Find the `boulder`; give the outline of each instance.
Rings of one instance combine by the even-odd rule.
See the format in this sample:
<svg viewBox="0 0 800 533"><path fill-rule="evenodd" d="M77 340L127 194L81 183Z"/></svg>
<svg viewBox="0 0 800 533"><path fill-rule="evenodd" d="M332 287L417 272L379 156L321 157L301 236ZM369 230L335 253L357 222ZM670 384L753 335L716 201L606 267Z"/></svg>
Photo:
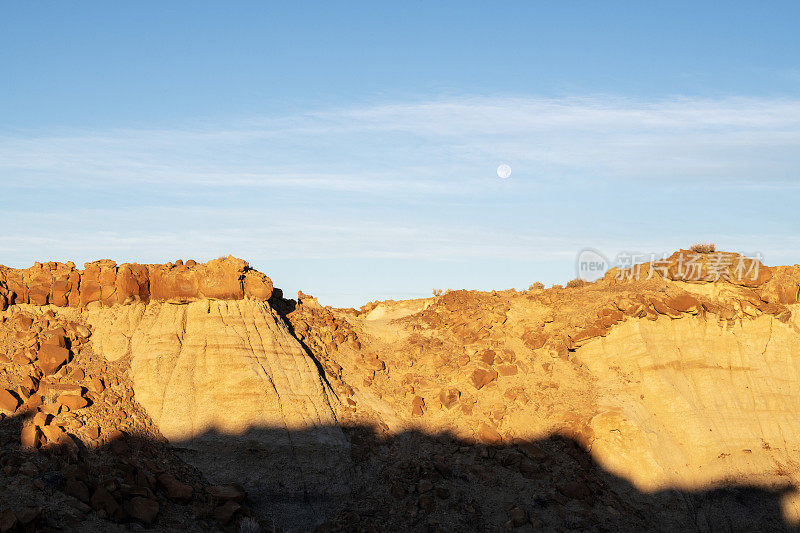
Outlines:
<svg viewBox="0 0 800 533"><path fill-rule="evenodd" d="M452 388L444 388L440 390L439 395L439 399L442 406L448 409L452 408L458 401L461 393L458 389L450 387Z"/></svg>
<svg viewBox="0 0 800 533"><path fill-rule="evenodd" d="M231 521L233 517L241 508L239 504L233 501L228 501L221 506L217 507L214 512L214 517L217 521L223 525L227 524Z"/></svg>
<svg viewBox="0 0 800 533"><path fill-rule="evenodd" d="M646 306L642 302L627 298L622 298L617 305L618 309L625 315L635 317L643 317L646 312Z"/></svg>
<svg viewBox="0 0 800 533"><path fill-rule="evenodd" d="M6 280L10 303L23 304L28 303L28 290L27 285L24 280L24 270L8 270L6 273Z"/></svg>
<svg viewBox="0 0 800 533"><path fill-rule="evenodd" d="M478 358L485 364L490 366L494 364L496 353L492 350L488 349L483 352Z"/></svg>
<svg viewBox="0 0 800 533"><path fill-rule="evenodd" d="M502 442L502 437L496 430L485 423L481 423L478 427L476 431L476 435L479 441L485 444L493 446L499 446Z"/></svg>
<svg viewBox="0 0 800 533"><path fill-rule="evenodd" d="M106 488L101 485L95 490L90 499L89 505L96 511L104 510L109 517L118 520L124 517L124 512L115 498Z"/></svg>
<svg viewBox="0 0 800 533"><path fill-rule="evenodd" d="M600 317L595 323L596 326L601 329L607 329L615 325L619 322L615 317L608 315Z"/></svg>
<svg viewBox="0 0 800 533"><path fill-rule="evenodd" d="M103 269L107 271L113 267L109 264L103 264L103 260L89 263L85 263L84 270L81 275L79 290L79 297L80 307L85 307L90 303L100 301L103 297L100 276ZM103 279L108 279L108 272ZM114 266L115 271L115 263L111 262Z"/></svg>
<svg viewBox="0 0 800 533"><path fill-rule="evenodd" d="M667 316L674 319L681 317L681 313L671 307L661 300L656 298L650 298L650 304L653 308L658 314Z"/></svg>
<svg viewBox="0 0 800 533"><path fill-rule="evenodd" d="M244 296L242 279L249 268L248 262L229 255L228 257L210 261L198 269L202 274L199 279L199 288L202 296L209 298L240 300Z"/></svg>
<svg viewBox="0 0 800 533"><path fill-rule="evenodd" d="M604 336L608 333L608 329L596 325L592 325L569 335L573 343L579 344L596 337Z"/></svg>
<svg viewBox="0 0 800 533"><path fill-rule="evenodd" d="M47 344L41 346L38 353L38 362L39 366L45 375L51 375L58 371L58 369L68 361L70 353L68 349L55 345Z"/></svg>
<svg viewBox="0 0 800 533"><path fill-rule="evenodd" d="M479 390L488 384L497 379L498 375L496 371L493 370L477 369L473 371L471 376L471 380L475 388Z"/></svg>
<svg viewBox="0 0 800 533"><path fill-rule="evenodd" d="M82 396L77 394L63 394L57 397L57 402L63 406L69 408L69 410L76 410L84 408L88 406L89 404L88 400Z"/></svg>
<svg viewBox="0 0 800 533"><path fill-rule="evenodd" d="M159 505L157 501L139 496L137 496L124 503L124 508L127 514L132 518L141 522L146 525L150 525L154 523L159 512Z"/></svg>
<svg viewBox="0 0 800 533"><path fill-rule="evenodd" d="M28 409L34 409L40 407L43 403L43 399L42 395L38 394L32 394L28 399L25 404Z"/></svg>
<svg viewBox="0 0 800 533"><path fill-rule="evenodd" d="M189 501L192 497L194 491L191 485L186 484L179 481L173 476L167 473L163 473L158 475L157 479L159 488L164 495L169 499L174 501L185 502Z"/></svg>
<svg viewBox="0 0 800 533"><path fill-rule="evenodd" d="M31 450L38 448L40 445L40 430L33 424L25 424L22 428L20 435L20 441L21 445L24 449Z"/></svg>
<svg viewBox="0 0 800 533"><path fill-rule="evenodd" d="M377 372L377 371L381 371L385 369L385 363L377 358L365 358L366 367Z"/></svg>
<svg viewBox="0 0 800 533"><path fill-rule="evenodd" d="M51 290L51 282L46 280L31 280L33 283L29 285L28 298L29 303L33 305L43 306L48 304Z"/></svg>
<svg viewBox="0 0 800 533"><path fill-rule="evenodd" d="M90 492L86 484L82 481L75 478L67 478L64 490L65 493L85 503L90 503Z"/></svg>
<svg viewBox="0 0 800 533"><path fill-rule="evenodd" d="M90 385L91 390L97 394L101 393L105 390L105 386L103 380L96 377L91 380Z"/></svg>
<svg viewBox="0 0 800 533"><path fill-rule="evenodd" d="M250 298L256 299L264 301L269 300L273 292L273 285L271 279L262 273L254 270L248 270L245 274L243 284L244 296Z"/></svg>
<svg viewBox="0 0 800 533"><path fill-rule="evenodd" d="M17 519L15 513L10 509L5 509L0 512L0 533L5 533L11 531L17 524Z"/></svg>
<svg viewBox="0 0 800 533"><path fill-rule="evenodd" d="M21 331L29 331L33 324L33 320L30 316L24 315L18 315L18 317L16 320L17 329Z"/></svg>
<svg viewBox="0 0 800 533"><path fill-rule="evenodd" d="M185 265L158 265L150 270L150 295L152 299L168 301L192 301L202 298L211 298L225 300L241 300L244 296L243 280L248 269L247 261L230 257L210 261L206 264L189 267ZM266 281L254 273L247 285L254 295L266 293Z"/></svg>
<svg viewBox="0 0 800 533"><path fill-rule="evenodd" d="M624 314L622 310L611 308L604 308L599 311L598 314L599 317L608 317L616 322L622 321L624 318Z"/></svg>
<svg viewBox="0 0 800 533"><path fill-rule="evenodd" d="M547 352L551 357L556 358L568 359L569 355L569 350L574 344L572 340L567 336L557 335L559 336L549 337L544 347Z"/></svg>
<svg viewBox="0 0 800 533"><path fill-rule="evenodd" d="M91 332L88 327L81 324L74 325L74 330L77 337L81 339L87 339L91 336Z"/></svg>
<svg viewBox="0 0 800 533"><path fill-rule="evenodd" d="M133 301L148 301L150 296L150 280L149 271L147 267L143 265L133 264L122 264L118 269L115 280L116 298L116 303L123 304L129 303Z"/></svg>
<svg viewBox="0 0 800 533"><path fill-rule="evenodd" d="M13 413L16 411L21 402L20 398L18 397L16 393L10 390L6 389L0 389L0 409Z"/></svg>
<svg viewBox="0 0 800 533"><path fill-rule="evenodd" d="M62 427L54 424L48 424L43 426L40 426L40 430L45 438L48 445L57 445L63 441L66 434L65 433Z"/></svg>
<svg viewBox="0 0 800 533"><path fill-rule="evenodd" d="M518 374L518 368L516 364L509 364L507 365L502 365L498 368L500 376L510 376Z"/></svg>
<svg viewBox="0 0 800 533"><path fill-rule="evenodd" d="M732 268L734 275L731 276L730 281L735 284L747 287L758 287L768 282L772 277L772 268L766 266L756 259L748 259L744 258L741 266L737 260Z"/></svg>
<svg viewBox="0 0 800 533"><path fill-rule="evenodd" d="M63 335L55 334L51 334L47 332L44 332L41 337L41 345L52 345L61 347L66 349L67 343L67 338Z"/></svg>
<svg viewBox="0 0 800 533"><path fill-rule="evenodd" d="M688 313L690 312L695 313L700 309L701 305L700 301L696 298L688 294L682 294L668 299L665 303L671 308L681 312Z"/></svg>
<svg viewBox="0 0 800 533"><path fill-rule="evenodd" d="M53 415L46 412L41 411L36 413L33 419L33 424L39 427L43 427L49 424L53 417Z"/></svg>
<svg viewBox="0 0 800 533"><path fill-rule="evenodd" d="M423 398L419 396L415 396L412 401L412 410L411 417L419 417L423 415L424 411L425 404Z"/></svg>
<svg viewBox="0 0 800 533"><path fill-rule="evenodd" d="M72 284L68 274L67 274L54 281L51 289L50 300L51 303L59 307L66 307L69 303L69 295L72 291Z"/></svg>
<svg viewBox="0 0 800 533"><path fill-rule="evenodd" d="M35 392L37 389L38 391L39 380L32 376L25 376L20 383L21 386Z"/></svg>
<svg viewBox="0 0 800 533"><path fill-rule="evenodd" d="M534 330L527 330L522 336L522 341L529 349L534 350L538 349L543 347L548 338L547 334Z"/></svg>
<svg viewBox="0 0 800 533"><path fill-rule="evenodd" d="M42 509L37 506L28 506L21 509L16 512L16 516L19 523L24 526L29 526L25 529L29 529L32 524L40 517L42 513Z"/></svg>
<svg viewBox="0 0 800 533"><path fill-rule="evenodd" d="M770 284L764 287L761 293L761 298L768 302L785 305L797 303L800 299L800 287L796 281L789 281L777 282L773 279Z"/></svg>
<svg viewBox="0 0 800 533"><path fill-rule="evenodd" d="M436 502L433 496L429 494L421 494L418 499L417 504L421 510L425 511L426 513L430 513L434 511L436 507Z"/></svg>

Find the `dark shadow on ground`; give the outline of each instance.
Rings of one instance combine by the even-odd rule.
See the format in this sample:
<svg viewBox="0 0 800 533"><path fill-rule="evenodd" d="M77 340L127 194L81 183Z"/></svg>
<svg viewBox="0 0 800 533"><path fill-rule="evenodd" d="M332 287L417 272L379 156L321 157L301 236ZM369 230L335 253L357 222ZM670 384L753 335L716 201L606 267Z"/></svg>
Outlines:
<svg viewBox="0 0 800 533"><path fill-rule="evenodd" d="M292 431L281 428L253 429L238 437L211 433L172 446L131 435L95 448L86 446L76 439L45 450L28 451L19 446L23 415L0 420L0 529L9 509L14 513L13 531L129 529L143 523L141 507L158 503L158 513L146 527L162 530L239 530L246 516L258 521L263 530L427 531L576 530L603 531L768 531L794 530L783 518L780 501L792 487L763 488L732 484L708 490L643 493L626 481L603 470L584 449L567 437L556 435L537 441L491 447L458 439L448 434L430 435L412 431L393 436L378 435L370 427L316 428ZM213 485L242 484L247 491L247 499L238 502L235 494L209 488ZM193 488L191 498L177 497L164 473ZM205 478L191 465L204 466Z"/></svg>

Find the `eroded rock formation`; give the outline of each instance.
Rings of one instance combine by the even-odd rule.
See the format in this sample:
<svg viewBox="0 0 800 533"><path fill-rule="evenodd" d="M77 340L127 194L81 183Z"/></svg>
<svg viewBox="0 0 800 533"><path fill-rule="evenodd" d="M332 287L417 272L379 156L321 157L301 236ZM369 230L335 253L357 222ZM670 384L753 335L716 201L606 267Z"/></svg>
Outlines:
<svg viewBox="0 0 800 533"><path fill-rule="evenodd" d="M85 464L84 446L111 460L105 470L72 475L54 491L87 503L82 524L133 521L165 528L175 516L197 528L231 527L246 519L290 529L539 529L777 529L793 527L800 518L798 449L800 413L800 267L770 267L734 254L698 255L688 270L682 250L666 260L612 272L598 282L546 289L536 284L527 291L452 291L429 299L369 303L360 309L334 309L301 292L297 301L285 300L269 279L233 257L200 264L142 265L95 261L80 271L70 264L46 263L22 271L0 267L0 407L9 421L21 417L0 472L16 488L39 454L59 454L68 465ZM15 525L63 520L40 498L39 511L13 511ZM152 442L167 465L155 469L134 451ZM133 467L115 464L133 453Z"/></svg>
<svg viewBox="0 0 800 533"><path fill-rule="evenodd" d="M0 310L4 310L9 304L53 305L59 307L83 308L95 302L105 307L121 304L155 301L184 302L206 299L240 300L247 297L266 301L271 297L273 288L271 280L263 274L251 269L246 261L228 256L202 264L190 260L185 263L181 260L163 265L117 264L109 259L84 264L84 270L76 270L74 263L41 262L27 269L14 269L0 266Z"/></svg>

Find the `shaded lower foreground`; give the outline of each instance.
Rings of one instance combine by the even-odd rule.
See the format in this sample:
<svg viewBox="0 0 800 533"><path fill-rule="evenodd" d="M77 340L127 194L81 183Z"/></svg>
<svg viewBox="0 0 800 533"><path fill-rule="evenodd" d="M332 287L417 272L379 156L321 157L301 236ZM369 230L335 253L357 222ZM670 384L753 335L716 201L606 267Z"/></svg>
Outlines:
<svg viewBox="0 0 800 533"><path fill-rule="evenodd" d="M781 500L791 487L767 489L735 484L693 492L670 490L648 495L600 468L586 451L569 438L556 435L537 441L492 447L459 440L445 434L432 436L412 431L389 437L365 427L344 428L345 440L330 440L331 427L288 432L284 429L252 429L243 435L231 436L211 433L174 446L129 435L99 448L87 449L77 439L37 451L23 449L18 438L24 416L0 420L0 531L39 531L44 530L105 531L121 529L258 531L286 530L359 531L411 530L416 531L484 530L708 531L769 531L794 530L782 517ZM234 486L221 486L240 481L248 493L245 498ZM203 465L206 476L191 464Z"/></svg>

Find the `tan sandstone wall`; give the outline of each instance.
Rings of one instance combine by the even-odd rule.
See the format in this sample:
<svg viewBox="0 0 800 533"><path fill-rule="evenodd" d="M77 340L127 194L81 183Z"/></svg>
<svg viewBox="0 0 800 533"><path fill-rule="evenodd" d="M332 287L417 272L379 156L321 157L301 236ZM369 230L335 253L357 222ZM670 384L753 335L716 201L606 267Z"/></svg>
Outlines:
<svg viewBox="0 0 800 533"><path fill-rule="evenodd" d="M136 400L142 405L166 438L186 451L183 458L201 469L214 483L243 483L256 507L272 516L280 515L282 523L312 523L349 491L351 465L349 444L337 422L338 399L323 380L314 363L267 303L254 300L204 300L182 305L156 302L83 310L82 315L93 331L93 349L113 362L128 357ZM274 487L280 486L288 499L274 505ZM310 505L299 504L308 493L319 495Z"/></svg>
<svg viewBox="0 0 800 533"><path fill-rule="evenodd" d="M585 344L576 351L576 359L587 367L597 379L598 413L590 422L595 436L591 452L608 469L634 482L640 489L653 490L669 487L698 488L736 478L769 484L798 473L796 459L800 450L800 334L794 322L784 323L768 315L730 325L697 317L679 320L668 319L628 321L617 327L606 336Z"/></svg>
<svg viewBox="0 0 800 533"><path fill-rule="evenodd" d="M167 439L183 451L183 459L196 466L216 484L241 483L256 507L269 516L281 516L280 523L314 523L349 490L351 464L349 444L337 422L338 398L322 378L315 362L305 351L267 301L273 296L273 284L267 276L249 268L248 262L228 256L202 264L178 261L164 265L117 264L109 260L94 261L78 271L72 263L38 263L29 269L0 268L0 312L12 305L38 315L44 307L60 316L89 325L92 351L125 370L133 385L133 396ZM312 494L319 496L309 506L301 503ZM274 503L278 486L284 500Z"/></svg>
<svg viewBox="0 0 800 533"><path fill-rule="evenodd" d="M314 364L265 303L250 300L226 301L203 300L185 305L155 303L86 310L84 316L93 329L93 349L112 361L128 355L137 397L166 437L172 440L187 439L212 429L235 435L253 426L290 428L335 425L336 419L330 402L334 400Z"/></svg>

